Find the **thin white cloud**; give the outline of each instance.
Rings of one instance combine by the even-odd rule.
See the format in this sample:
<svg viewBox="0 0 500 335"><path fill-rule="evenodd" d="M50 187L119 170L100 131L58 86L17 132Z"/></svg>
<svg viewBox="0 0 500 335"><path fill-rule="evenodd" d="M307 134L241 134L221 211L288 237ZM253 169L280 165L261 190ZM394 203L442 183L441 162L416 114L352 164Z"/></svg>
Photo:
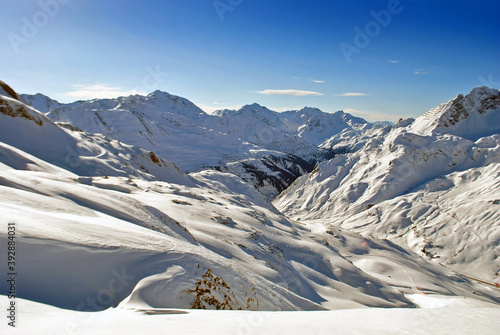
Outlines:
<svg viewBox="0 0 500 335"><path fill-rule="evenodd" d="M421 68L419 69L415 69L413 72L413 74L418 75L424 75L428 73L426 69Z"/></svg>
<svg viewBox="0 0 500 335"><path fill-rule="evenodd" d="M401 61L395 60L389 60L389 62L395 64L400 62Z"/></svg>
<svg viewBox="0 0 500 335"><path fill-rule="evenodd" d="M268 90L258 91L256 93L267 95L289 96L319 96L323 95L322 93L311 91L298 90L292 89L278 90L274 90L266 89Z"/></svg>
<svg viewBox="0 0 500 335"><path fill-rule="evenodd" d="M99 99L108 98L116 98L122 96L126 96L138 94L141 95L147 95L147 93L141 91L135 90L125 90L119 87L115 87L109 86L105 84L98 84L94 85L74 85L75 90L61 94L64 96L73 98L78 99L90 99L101 98Z"/></svg>
<svg viewBox="0 0 500 335"><path fill-rule="evenodd" d="M319 80L311 79L309 80L315 83L325 83L325 81L321 80Z"/></svg>
<svg viewBox="0 0 500 335"><path fill-rule="evenodd" d="M357 92L346 92L348 93L337 94L336 96L352 97L353 96L365 96L368 94Z"/></svg>

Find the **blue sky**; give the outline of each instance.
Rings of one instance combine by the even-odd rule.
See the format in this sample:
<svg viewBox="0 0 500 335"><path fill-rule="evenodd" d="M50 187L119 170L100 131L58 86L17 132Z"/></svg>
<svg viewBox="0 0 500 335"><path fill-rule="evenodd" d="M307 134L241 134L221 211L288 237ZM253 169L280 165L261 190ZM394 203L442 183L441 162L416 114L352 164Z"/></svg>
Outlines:
<svg viewBox="0 0 500 335"><path fill-rule="evenodd" d="M279 111L309 106L332 112L342 109L370 120L396 120L400 117L419 116L429 109L477 86L500 87L500 19L500 4L496 1L425 1L396 0L384 1L328 0L152 0L130 1L106 0L0 0L2 10L0 24L0 78L22 93L42 93L63 102L100 97L112 97L134 93L148 93L157 89L185 97L207 111L225 108L236 108L255 102Z"/></svg>

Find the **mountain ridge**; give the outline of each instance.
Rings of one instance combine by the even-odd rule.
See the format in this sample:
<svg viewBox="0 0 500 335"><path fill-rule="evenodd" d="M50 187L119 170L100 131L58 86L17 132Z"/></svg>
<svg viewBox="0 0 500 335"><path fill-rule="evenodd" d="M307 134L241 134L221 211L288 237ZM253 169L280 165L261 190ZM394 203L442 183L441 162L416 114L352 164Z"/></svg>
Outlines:
<svg viewBox="0 0 500 335"><path fill-rule="evenodd" d="M446 297L449 306L459 299L481 306L491 306L500 302L498 293L452 270L454 264L436 263L437 258L480 269L495 270L484 261L495 259L498 238L495 213L498 170L499 134L485 137L475 142L449 134L441 135L435 148L427 144L425 136L409 133L402 122L385 134L387 127L372 127L361 149L317 164L311 173L300 178L272 204L251 184L234 174L210 169L184 174L160 154L101 134L76 130L76 125L62 127L47 116L62 110L57 108L46 115L18 100L0 93L0 209L10 222L17 222L19 257L19 297L63 308L84 311L98 311L113 307L129 309L160 308L184 308L264 310L319 310L372 307L396 308L421 306L423 297ZM362 154L384 152L393 158L404 157L419 148L424 154L449 147L450 141L471 150L470 154L457 151L444 159L472 169L451 173L426 184L424 201L419 193L400 194L390 201L382 201L361 211L347 209L344 225L326 225L308 220L293 221L277 210L287 211L278 203L309 180L315 192L333 185L344 167L361 176L378 156ZM169 135L193 132L203 135L214 133L195 127L187 116L205 118L196 111L172 120L172 113L158 113L158 108L145 104L146 110L132 112L109 101L92 101L87 109L70 108L65 111L75 118L82 110L93 117L83 121L95 122L109 131L124 134L128 120L137 120L151 139L162 130L152 127L158 119ZM473 249L453 239L443 241L459 249L442 248L425 221L412 226L407 216L429 218L437 211L427 203L435 198L443 209L446 201L450 201L440 218L459 217L466 210L477 220L471 223L484 243L470 234L462 240ZM280 168L293 175L292 168L300 165L284 153L244 143L235 136L212 135L226 140L233 139L251 154L242 161L228 160L228 164L253 164L257 171L276 178ZM371 185L350 184L344 196L358 209L365 203L356 201ZM409 178L399 168L407 168L394 159L385 161L394 177ZM487 184L487 197L469 205L460 193L464 188L469 196L478 195ZM295 200L321 205L325 199L315 199L310 189ZM295 207L313 214L322 214L322 208L309 207ZM0 235L0 244L8 243L7 228ZM450 229L460 229L467 234L467 225L453 225ZM457 185L455 192L440 198L451 186ZM135 117L124 121L118 117L129 114ZM393 236L407 237L407 245ZM7 273L5 262L0 264L0 271ZM8 282L2 281L0 288L6 291ZM122 286L109 286L119 279ZM398 229L408 229L411 235L405 234ZM368 167L355 167L360 161ZM451 210L456 203L462 210ZM335 165L339 160L350 164Z"/></svg>
<svg viewBox="0 0 500 335"><path fill-rule="evenodd" d="M307 108L297 111L278 113L256 103L244 106L239 111L221 110L210 116L188 100L165 92L156 91L146 96L138 95L113 99L96 99L65 104L56 104L49 98L42 99L42 95L24 97L44 107L53 105L55 109L45 109L47 117L56 122L89 132L100 133L111 138L149 150L173 162L184 171L194 172L209 168L233 172L262 191L268 200L272 199L289 185L295 178L311 170L310 166L321 160L331 158L336 153L333 149L313 144L321 142L333 132L366 126L367 122L342 112L331 114L322 112L318 109ZM309 122L314 122L314 127L308 126ZM261 152L267 152L265 158Z"/></svg>
<svg viewBox="0 0 500 335"><path fill-rule="evenodd" d="M404 120L392 127L389 132L369 139L356 151L338 156L331 160L319 163L314 172L298 178L296 182L273 201L274 205L287 216L293 219L322 225L343 227L359 232L365 236L375 236L396 241L400 245L435 261L445 263L458 271L465 272L470 264L461 258L461 250L455 250L457 245L468 244L472 248L484 248L473 255L475 271L490 279L497 279L500 272L500 250L496 235L491 235L500 222L500 208L494 205L495 199L494 192L499 190L500 138L498 123L491 123L500 117L500 91L479 86L466 96L460 95L414 120ZM462 231L465 236L462 242L456 237L442 237L453 236L453 231ZM484 188L483 195L478 192L482 184ZM446 213L453 213L450 221Z"/></svg>

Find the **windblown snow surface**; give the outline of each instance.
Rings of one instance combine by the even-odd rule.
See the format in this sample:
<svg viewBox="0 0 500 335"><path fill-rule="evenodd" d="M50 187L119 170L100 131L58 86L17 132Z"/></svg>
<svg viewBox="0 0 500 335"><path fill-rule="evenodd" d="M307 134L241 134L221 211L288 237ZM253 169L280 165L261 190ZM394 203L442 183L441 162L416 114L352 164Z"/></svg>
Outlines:
<svg viewBox="0 0 500 335"><path fill-rule="evenodd" d="M217 334L390 333L452 333L456 331L489 334L498 329L500 293L491 283L498 282L498 155L500 137L496 128L481 125L481 116L493 122L498 114L498 91L479 88L406 126L395 125L393 129L367 127L363 148L319 164L313 172L300 178L272 204L250 184L234 174L211 169L185 174L156 151L113 139L109 131L99 134L82 131L82 124L58 124L25 102L7 86L0 93L0 248L7 250L7 223L16 224L17 303L18 311L16 330L1 322L2 332L25 334L46 333ZM187 101L181 100L188 110L178 109L183 126L205 116ZM118 135L128 131L133 138L132 128L106 122ZM148 108L135 110L148 125ZM468 118L485 131L468 131ZM0 281L2 295L9 291L7 280ZM462 105L469 117L455 116ZM7 262L0 262L0 272L8 273ZM5 311L10 300L4 295L1 299ZM177 155L187 155L184 142ZM108 112L120 109L110 103ZM219 131L213 138L230 135Z"/></svg>

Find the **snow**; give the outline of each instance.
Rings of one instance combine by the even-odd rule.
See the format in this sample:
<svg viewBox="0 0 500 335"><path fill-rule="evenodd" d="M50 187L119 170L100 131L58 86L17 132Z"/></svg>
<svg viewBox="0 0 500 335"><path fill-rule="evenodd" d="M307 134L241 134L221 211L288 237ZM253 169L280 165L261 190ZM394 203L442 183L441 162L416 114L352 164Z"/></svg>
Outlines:
<svg viewBox="0 0 500 335"><path fill-rule="evenodd" d="M60 103L42 94L39 93L34 95L22 94L20 97L25 103L39 111L44 114L48 113L50 111L58 108L62 106Z"/></svg>
<svg viewBox="0 0 500 335"><path fill-rule="evenodd" d="M373 126L339 112L330 117L313 108L279 114L255 104L209 117L185 99L157 91L149 95L78 102L43 113L21 102L3 86L0 98L0 213L0 246L6 246L7 222L15 222L18 272L19 330L27 334L41 331L95 333L239 333L398 333L493 333L498 327L500 294L498 290L500 202L500 137L496 128L469 131L461 123L480 125L483 118L496 121L498 92L481 88L458 100L467 110L452 127L443 128L442 123L404 120L393 126ZM297 157L283 152L300 148L314 156L321 151L313 144L324 138L326 147L345 146L351 150L316 165L312 172L299 178L271 204L265 197L278 190L269 177L285 180L285 174L301 174ZM187 176L168 158L175 158L187 165L200 167L207 159L218 164L221 171L200 168ZM446 120L458 110L456 101L440 109ZM245 164L268 176L261 180L242 168ZM7 292L7 281L1 281L0 292ZM0 262L0 272L7 273L6 262ZM55 120L72 124L61 128ZM264 180L260 189L252 186ZM229 134L235 126L239 134Z"/></svg>
<svg viewBox="0 0 500 335"><path fill-rule="evenodd" d="M349 129L358 129L370 125L365 121L342 112L331 114L310 108L282 113L277 113L257 104L247 105L237 111L229 110L218 111L213 115L207 114L187 100L164 92L157 91L145 97L137 96L76 102L71 104L58 105L46 114L51 120L78 129L94 133L101 133L108 137L149 150L175 164L184 171L195 172L210 168L235 174L256 187L266 199L271 200L289 185L297 177L311 170L309 166L319 160L332 157L333 153L329 148L316 146L335 133ZM41 96L31 102L41 106ZM45 97L46 104L50 104L50 99Z"/></svg>
<svg viewBox="0 0 500 335"><path fill-rule="evenodd" d="M433 133L443 133L452 134L475 141L479 138L494 134L500 132L500 116L498 112L498 107L500 103L500 98L497 90L485 87L479 87L472 90L467 96L459 95L447 103L438 106L416 120L410 128L410 131L425 135L429 135Z"/></svg>
<svg viewBox="0 0 500 335"><path fill-rule="evenodd" d="M413 122L401 122L392 127L390 132L365 142L364 146L353 153L340 155L329 161L320 163L312 173L301 177L272 203L290 218L306 223L337 226L357 232L366 237L386 238L405 248L466 275L474 274L485 280L498 282L500 251L498 235L500 220L500 209L496 203L500 182L500 137L497 123L490 123L500 116L500 91L478 87L465 97L461 96L433 110ZM457 105L464 106L454 125L444 125L457 111Z"/></svg>
<svg viewBox="0 0 500 335"><path fill-rule="evenodd" d="M1 323L2 334L36 334L49 332L55 334L197 334L211 334L215 335L234 334L329 334L333 333L350 334L479 334L485 335L496 334L500 323L500 308L478 307L474 308L460 307L417 309L364 309L312 312L259 312L237 311L206 311L198 310L142 308L134 309L117 308L91 314L60 309L50 306L19 299L19 308L24 313L15 330ZM0 296L4 307L6 302L5 296Z"/></svg>
<svg viewBox="0 0 500 335"><path fill-rule="evenodd" d="M103 134L107 137L146 149L167 160L174 163L185 172L196 172L210 168L235 174L256 187L266 199L271 200L288 186L297 177L311 170L316 161L331 158L335 152L325 143L334 133L353 131L360 133L371 127L368 122L341 111L334 113L325 113L318 109L308 107L298 110L279 113L257 104L243 106L240 110L227 110L217 111L212 115L207 114L186 99L157 90L145 97L138 95L113 99L96 99L88 101L79 101L69 104L61 104L41 94L22 96L32 105L44 113L52 120L65 128Z"/></svg>
<svg viewBox="0 0 500 335"><path fill-rule="evenodd" d="M78 102L71 104L61 105L46 115L54 121L68 123L83 130L95 133L102 133L112 138L153 151L175 163L185 171L197 171L208 166L215 166L240 159L253 158L252 153L261 149L274 150L287 154L292 154L307 160L314 160L329 154L328 150L317 148L322 142L341 130L357 128L369 125L366 121L343 112L325 113L317 109L306 108L302 110L277 113L257 104L244 106L239 111L229 110L218 111L213 115L206 114L188 100L158 91L145 97L137 96L114 99L106 99Z"/></svg>
<svg viewBox="0 0 500 335"><path fill-rule="evenodd" d="M395 246L374 238L368 240L356 234L336 230L313 234L305 227L284 218L262 198L257 191L233 175L211 171L201 172L192 176L197 181L193 186L118 177L82 179L44 172L7 169L0 177L2 212L8 219L19 223L18 240L20 272L19 286L25 287L20 296L61 307L75 309L90 297L109 291L108 284L113 277L113 271L132 277L129 282L111 296L103 295L100 308L116 305L131 294L131 302L162 308L189 308L195 297L187 293L209 271L228 284L231 308L271 310L318 310L367 306L394 307L413 306L404 294L416 292L410 278L380 277L374 269L358 262L368 256L381 262L389 257L394 258L400 269L411 272L416 285L441 294L464 296L483 301L495 301L497 295L472 282L457 280L446 270L424 261L418 256L404 253ZM259 305L246 304L254 296Z"/></svg>
<svg viewBox="0 0 500 335"><path fill-rule="evenodd" d="M163 160L151 152L110 139L102 135L73 131L58 126L38 111L16 100L0 95L0 103L2 107L0 115L0 140L3 144L4 152L21 150L33 160L32 156L82 176L102 175L135 177L140 176L151 179L189 183L190 179L173 164Z"/></svg>

